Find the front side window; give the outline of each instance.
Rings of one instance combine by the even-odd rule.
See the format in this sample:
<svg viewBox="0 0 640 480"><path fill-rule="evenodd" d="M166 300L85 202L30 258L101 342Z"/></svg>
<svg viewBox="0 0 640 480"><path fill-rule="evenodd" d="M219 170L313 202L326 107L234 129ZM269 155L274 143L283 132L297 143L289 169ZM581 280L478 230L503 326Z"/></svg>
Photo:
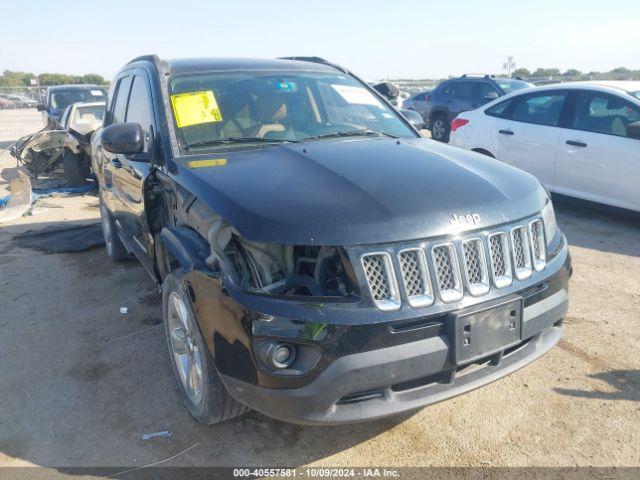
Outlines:
<svg viewBox="0 0 640 480"><path fill-rule="evenodd" d="M511 116L511 120L540 125L555 126L559 125L560 115L566 99L566 94L562 93L540 93L540 94L525 96L521 97L515 107Z"/></svg>
<svg viewBox="0 0 640 480"><path fill-rule="evenodd" d="M491 84L487 83L478 83L474 97L479 100L484 100L488 98L492 93L495 100L499 95L497 91Z"/></svg>
<svg viewBox="0 0 640 480"><path fill-rule="evenodd" d="M631 95L638 99L640 99L640 91L635 91L637 92L629 92Z"/></svg>
<svg viewBox="0 0 640 480"><path fill-rule="evenodd" d="M112 103L111 111L112 115L111 122L112 124L124 122L126 108L132 80L132 76L127 76L120 79L117 86L116 95Z"/></svg>
<svg viewBox="0 0 640 480"><path fill-rule="evenodd" d="M170 102L180 148L190 153L223 148L236 148L240 145L253 147L286 141L296 142L325 137L348 136L352 134L415 137L416 135L397 114L354 78L338 72L288 71L240 71L236 72L212 72L177 75L170 80Z"/></svg>
<svg viewBox="0 0 640 480"><path fill-rule="evenodd" d="M576 104L575 113L572 124L573 128L580 130L626 137L627 135L627 126L632 123L640 121L640 108L621 98L613 95L597 92L580 92Z"/></svg>
<svg viewBox="0 0 640 480"><path fill-rule="evenodd" d="M145 133L145 143L143 151L148 153L150 145L150 134L154 121L151 97L148 80L145 76L139 74L134 77L127 109L126 120L128 122L138 123Z"/></svg>
<svg viewBox="0 0 640 480"><path fill-rule="evenodd" d="M465 99L469 99L473 98L474 83L470 82L456 82L454 87L453 96L457 98Z"/></svg>

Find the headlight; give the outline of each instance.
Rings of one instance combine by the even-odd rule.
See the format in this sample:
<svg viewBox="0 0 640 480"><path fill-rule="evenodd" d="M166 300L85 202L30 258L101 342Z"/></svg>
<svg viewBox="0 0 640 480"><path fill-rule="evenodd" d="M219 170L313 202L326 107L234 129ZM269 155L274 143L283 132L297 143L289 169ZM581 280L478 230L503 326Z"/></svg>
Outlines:
<svg viewBox="0 0 640 480"><path fill-rule="evenodd" d="M542 210L541 214L543 219L546 240L547 246L552 242L556 235L558 230L553 206L550 199L547 204Z"/></svg>

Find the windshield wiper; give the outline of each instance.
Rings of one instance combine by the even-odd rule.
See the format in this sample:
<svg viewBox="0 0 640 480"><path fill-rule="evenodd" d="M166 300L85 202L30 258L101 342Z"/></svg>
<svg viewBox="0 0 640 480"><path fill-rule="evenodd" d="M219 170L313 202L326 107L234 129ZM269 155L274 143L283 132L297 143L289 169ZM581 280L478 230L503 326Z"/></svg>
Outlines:
<svg viewBox="0 0 640 480"><path fill-rule="evenodd" d="M398 136L390 134L389 133L370 130L358 130L354 131L348 131L329 133L305 138L305 140L313 140L325 138L347 137L350 136L384 136L392 138L399 138Z"/></svg>
<svg viewBox="0 0 640 480"><path fill-rule="evenodd" d="M198 142L186 145L188 149L202 147L233 144L254 143L299 143L296 140L280 139L256 137L230 137L222 139L212 140Z"/></svg>

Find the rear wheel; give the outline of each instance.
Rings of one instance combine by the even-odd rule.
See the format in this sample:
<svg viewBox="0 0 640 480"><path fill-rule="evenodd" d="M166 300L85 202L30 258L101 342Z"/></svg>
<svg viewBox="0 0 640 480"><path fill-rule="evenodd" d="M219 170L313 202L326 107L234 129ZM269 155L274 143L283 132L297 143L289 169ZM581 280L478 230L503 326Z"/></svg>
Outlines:
<svg viewBox="0 0 640 480"><path fill-rule="evenodd" d="M450 128L446 119L445 115L439 115L433 119L431 130L431 135L434 140L445 142L449 141Z"/></svg>
<svg viewBox="0 0 640 480"><path fill-rule="evenodd" d="M116 228L111 214L100 197L100 207L102 230L107 254L112 261L117 262L128 258L128 253L117 233L115 229Z"/></svg>
<svg viewBox="0 0 640 480"><path fill-rule="evenodd" d="M177 379L185 406L193 418L202 424L211 425L225 421L247 412L248 408L234 399L227 391L221 379L198 327L188 294L183 283L180 270L175 270L166 276L162 286L163 294L163 313L166 338L174 372Z"/></svg>

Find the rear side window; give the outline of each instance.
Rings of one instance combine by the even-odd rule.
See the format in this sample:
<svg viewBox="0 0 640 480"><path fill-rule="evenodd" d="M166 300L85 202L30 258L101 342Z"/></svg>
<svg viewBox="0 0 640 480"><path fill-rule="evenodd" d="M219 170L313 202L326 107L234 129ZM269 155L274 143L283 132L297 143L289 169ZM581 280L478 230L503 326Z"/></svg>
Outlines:
<svg viewBox="0 0 640 480"><path fill-rule="evenodd" d="M510 105L512 105L514 99L508 99L497 104L485 110L485 114L496 117L501 118L506 118L509 110Z"/></svg>
<svg viewBox="0 0 640 480"><path fill-rule="evenodd" d="M576 129L625 137L627 136L627 126L631 123L640 121L640 108L616 96L598 92L586 92L580 92L577 99L574 117L572 120L572 128Z"/></svg>
<svg viewBox="0 0 640 480"><path fill-rule="evenodd" d="M126 109L132 78L131 76L127 76L120 79L117 87L115 97L112 103L111 114L111 124L120 123L124 122Z"/></svg>
<svg viewBox="0 0 640 480"><path fill-rule="evenodd" d="M539 94L521 97L515 106L511 117L512 120L526 123L551 126L557 126L559 123L561 112L566 99L566 93L541 93Z"/></svg>

